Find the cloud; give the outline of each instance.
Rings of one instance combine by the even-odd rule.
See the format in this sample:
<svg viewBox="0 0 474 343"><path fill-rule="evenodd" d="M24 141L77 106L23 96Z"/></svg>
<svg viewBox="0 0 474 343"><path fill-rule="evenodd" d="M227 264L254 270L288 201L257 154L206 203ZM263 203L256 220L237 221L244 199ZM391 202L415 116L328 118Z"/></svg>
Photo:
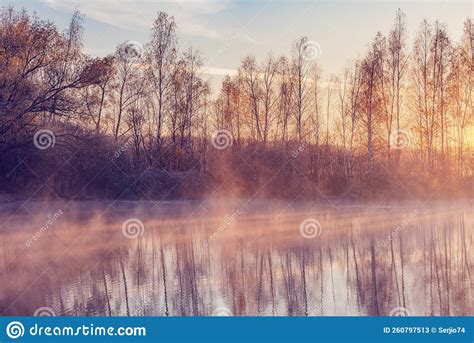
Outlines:
<svg viewBox="0 0 474 343"><path fill-rule="evenodd" d="M178 23L178 30L184 33L194 36L204 37L206 38L220 40L223 38L221 34L214 30L206 28L206 27L202 25L197 23L188 22L184 24Z"/></svg>
<svg viewBox="0 0 474 343"><path fill-rule="evenodd" d="M233 76L237 75L237 70L233 69L229 69L216 67L210 66L203 66L202 70L203 74L205 74L215 76L227 76L225 75Z"/></svg>
<svg viewBox="0 0 474 343"><path fill-rule="evenodd" d="M116 27L137 31L141 31L150 29L157 11L164 11L175 17L178 23L178 32L193 36L202 37L210 39L223 39L220 33L204 24L206 16L222 11L227 5L229 1L209 0L186 0L160 1L104 0L88 0L84 1L70 0L42 0L42 2L52 9L72 12L77 8L88 18Z"/></svg>
<svg viewBox="0 0 474 343"><path fill-rule="evenodd" d="M217 13L221 11L227 7L229 1L223 0L174 0L170 1L157 1L162 3L166 2L177 5L181 8L190 11L197 13L208 14Z"/></svg>

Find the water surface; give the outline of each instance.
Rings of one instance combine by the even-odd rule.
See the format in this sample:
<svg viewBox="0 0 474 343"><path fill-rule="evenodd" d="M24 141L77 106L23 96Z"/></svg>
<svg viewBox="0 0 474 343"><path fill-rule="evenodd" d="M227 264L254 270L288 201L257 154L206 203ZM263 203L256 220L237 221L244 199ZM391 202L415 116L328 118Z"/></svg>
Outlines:
<svg viewBox="0 0 474 343"><path fill-rule="evenodd" d="M3 315L32 315L40 308L48 308L56 315L150 315L154 316L251 315L263 316L310 315L376 315L403 314L429 316L434 315L474 315L473 289L473 219L472 204L452 204L448 205L411 203L394 206L331 206L315 204L255 203L213 201L201 203L100 203L96 202L68 203L32 203L4 208L0 230L0 309ZM137 219L143 223L143 231L123 230L123 222ZM301 227L302 222L309 223L309 227Z"/></svg>

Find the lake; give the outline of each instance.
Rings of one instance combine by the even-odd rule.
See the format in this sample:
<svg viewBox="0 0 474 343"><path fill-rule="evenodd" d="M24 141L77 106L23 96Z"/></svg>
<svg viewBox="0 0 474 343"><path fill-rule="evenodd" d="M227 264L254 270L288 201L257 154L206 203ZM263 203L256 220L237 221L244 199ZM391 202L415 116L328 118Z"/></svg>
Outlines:
<svg viewBox="0 0 474 343"><path fill-rule="evenodd" d="M287 203L279 201L254 201L210 199L202 202L100 202L96 201L68 202L64 201L48 202L35 201L7 203L2 204L0 235L0 311L5 315L205 316L307 316L437 315L458 316L474 315L473 286L473 203L400 203L381 206L377 204L356 205L348 203Z"/></svg>

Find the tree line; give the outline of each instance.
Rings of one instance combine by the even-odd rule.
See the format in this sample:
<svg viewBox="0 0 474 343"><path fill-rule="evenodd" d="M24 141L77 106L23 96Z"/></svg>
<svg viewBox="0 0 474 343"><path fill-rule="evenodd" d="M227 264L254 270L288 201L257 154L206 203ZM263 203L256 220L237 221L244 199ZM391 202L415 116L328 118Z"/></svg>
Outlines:
<svg viewBox="0 0 474 343"><path fill-rule="evenodd" d="M380 195L380 189L405 184L401 196L426 193L443 185L462 193L466 185L472 185L472 153L474 46L472 18L466 19L462 36L457 42L450 39L446 25L439 21L421 23L410 44L403 11L397 10L391 30L386 35L378 32L368 46L365 54L352 60L340 75L326 75L317 60L323 49L317 42L302 36L294 42L287 57L270 55L261 61L250 55L243 58L234 76L226 76L215 95L203 70L203 58L199 50L180 48L174 17L158 11L147 43L128 41L121 43L113 54L102 58L89 56L83 52L83 17L75 11L67 29L61 32L53 23L12 7L5 7L0 12L0 175L2 191L34 195L56 195L62 197L158 198L169 197L201 197L224 185L220 191L239 195L314 198L331 196L368 197Z"/></svg>

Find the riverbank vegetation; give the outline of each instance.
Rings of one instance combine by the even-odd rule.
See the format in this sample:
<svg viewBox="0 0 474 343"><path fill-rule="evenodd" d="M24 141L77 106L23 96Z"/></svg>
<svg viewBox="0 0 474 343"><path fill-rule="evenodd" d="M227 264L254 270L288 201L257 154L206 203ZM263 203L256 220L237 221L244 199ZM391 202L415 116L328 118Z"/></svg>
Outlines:
<svg viewBox="0 0 474 343"><path fill-rule="evenodd" d="M404 13L398 10L390 32L375 33L363 56L348 56L349 66L338 75L327 75L317 61L323 47L308 37L296 37L285 56L268 55L264 60L244 55L234 75L225 77L219 89L213 89L203 69L204 61L200 51L180 46L176 31L177 24L172 16L160 11L151 25L149 42L141 43L128 41L119 44L115 52L100 58L84 54L82 16L76 11L67 30L62 31L53 23L12 7L5 7L0 12L0 191L34 197L137 199L198 198L215 194L243 197L312 198L422 198L444 196L470 196L473 177L473 122L474 30L472 19L466 19L462 36L452 38L444 23L423 21L415 33L407 32Z"/></svg>

